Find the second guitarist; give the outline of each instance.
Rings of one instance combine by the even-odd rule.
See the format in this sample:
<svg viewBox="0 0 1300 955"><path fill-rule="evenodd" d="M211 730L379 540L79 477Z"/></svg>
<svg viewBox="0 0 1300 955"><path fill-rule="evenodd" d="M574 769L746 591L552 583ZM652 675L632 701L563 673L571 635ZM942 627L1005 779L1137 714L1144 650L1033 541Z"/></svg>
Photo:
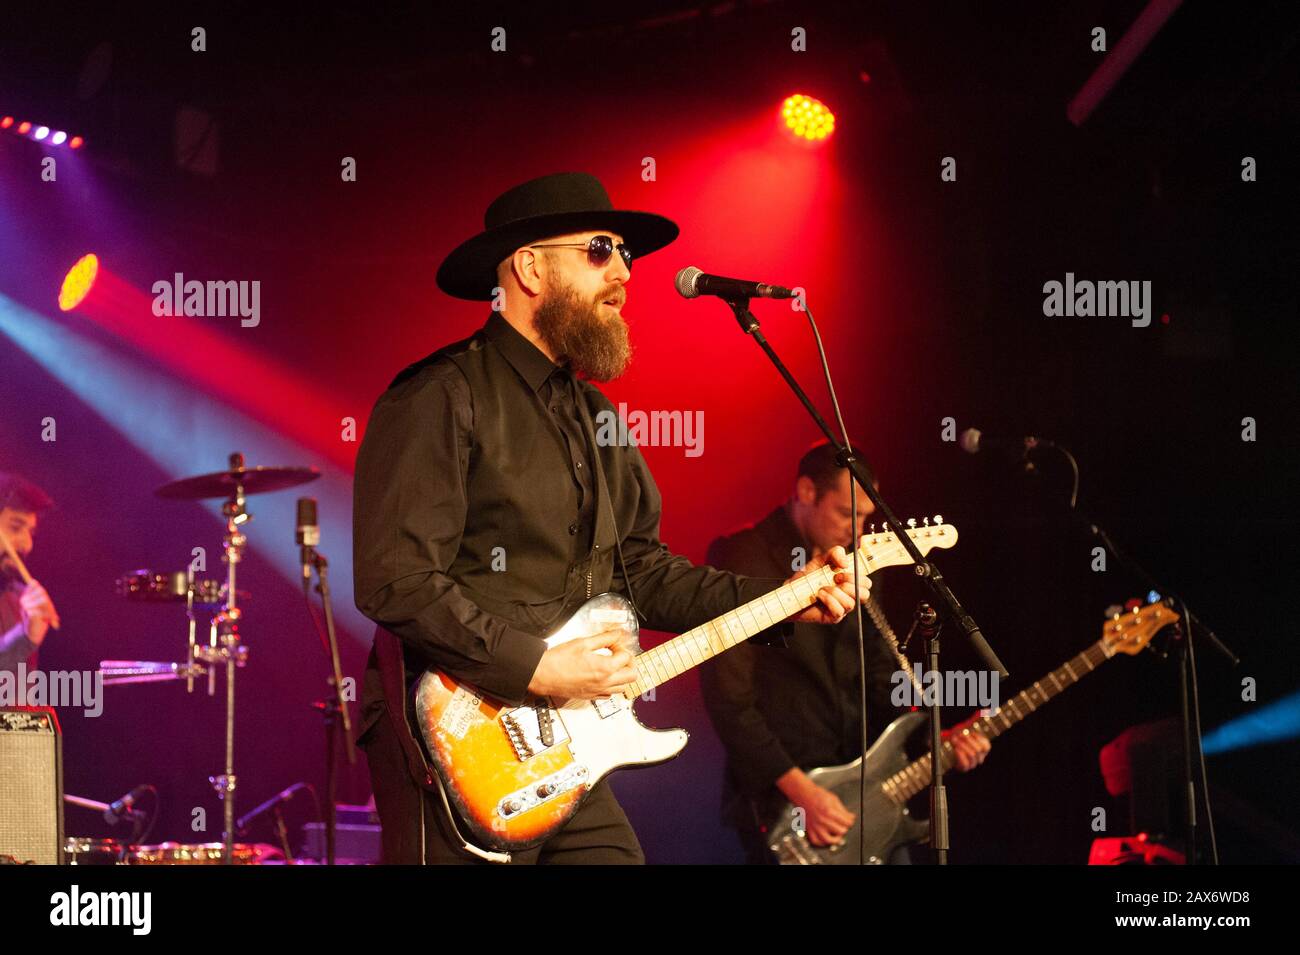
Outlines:
<svg viewBox="0 0 1300 955"><path fill-rule="evenodd" d="M728 754L723 791L723 822L736 829L751 865L775 862L762 831L787 802L804 809L808 840L819 846L841 842L855 817L834 793L815 784L804 770L850 762L860 755L861 684L855 619L851 615L832 627L797 626L786 648L744 645L709 662L701 671L701 683L707 710ZM851 511L848 471L835 463L836 448L823 441L813 446L800 460L792 497L756 524L715 540L708 551L709 564L746 575L773 576L790 573L797 553L810 562L834 547L857 539L874 507L859 486L857 521ZM890 704L891 676L901 667L872 617L878 615L878 582L864 611L869 730L873 737L899 714ZM953 743L959 769L965 771L982 763L990 748L989 740L979 734L957 735ZM904 847L889 862L908 862Z"/></svg>

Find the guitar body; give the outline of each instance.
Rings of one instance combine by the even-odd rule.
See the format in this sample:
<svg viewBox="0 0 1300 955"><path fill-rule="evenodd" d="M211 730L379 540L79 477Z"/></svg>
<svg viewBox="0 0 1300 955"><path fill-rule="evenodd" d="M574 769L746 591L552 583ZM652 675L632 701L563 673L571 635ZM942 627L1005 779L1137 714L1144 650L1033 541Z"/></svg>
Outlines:
<svg viewBox="0 0 1300 955"><path fill-rule="evenodd" d="M594 785L616 768L654 765L675 757L685 746L689 735L683 729L652 730L639 723L631 700L621 696L590 700L536 699L519 706L506 705L440 671L425 671L416 687L415 714L428 755L459 818L479 846L500 851L516 851L541 844L571 818ZM546 642L552 646L597 633L615 623L623 623L631 634L627 649L639 656L638 624L632 606L619 595L608 593L591 598Z"/></svg>
<svg viewBox="0 0 1300 955"><path fill-rule="evenodd" d="M607 593L591 598L558 630L545 640L552 647L618 626L624 631L638 677L617 695L593 700L532 699L519 706L506 705L440 671L426 671L417 682L414 706L421 737L454 815L469 828L469 838L481 849L509 852L540 845L571 818L593 787L614 769L654 765L675 757L689 740L684 729L651 730L639 723L632 704L641 695L815 603L820 589L834 584L834 569L823 565L643 653L639 645L639 627L633 607L619 595ZM881 568L910 562L907 550L890 531L873 532L862 537L858 552L868 575ZM922 554L956 545L957 529L937 516L905 534ZM887 749L893 725L868 756ZM874 772L885 773L884 755Z"/></svg>
<svg viewBox="0 0 1300 955"><path fill-rule="evenodd" d="M860 828L866 826L866 856L869 864L885 864L896 847L922 841L928 837L929 821L913 819L905 806L890 800L880 786L884 781L907 766L906 741L928 721L926 713L918 711L906 714L891 723L869 749L865 757L867 781L866 806L860 804L860 758L848 764L811 770L807 775L817 784L834 792L857 818L841 847L815 847L794 825L798 821L792 805L787 804L768 832L768 845L781 864L821 864L854 865L859 863Z"/></svg>

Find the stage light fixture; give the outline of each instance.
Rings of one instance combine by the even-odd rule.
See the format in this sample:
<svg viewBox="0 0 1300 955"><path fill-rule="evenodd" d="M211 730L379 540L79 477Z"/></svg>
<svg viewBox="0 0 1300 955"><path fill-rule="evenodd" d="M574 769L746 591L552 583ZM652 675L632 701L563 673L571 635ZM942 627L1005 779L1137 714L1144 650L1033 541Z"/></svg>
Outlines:
<svg viewBox="0 0 1300 955"><path fill-rule="evenodd" d="M56 146L66 145L72 149L78 149L86 142L82 136L70 136L66 131L55 129L46 125L25 120L17 121L13 115L0 116L0 130L10 130L15 134Z"/></svg>
<svg viewBox="0 0 1300 955"><path fill-rule="evenodd" d="M834 115L824 103L812 97L797 93L785 99L780 110L786 128L795 137L812 142L823 141L834 132L835 120Z"/></svg>
<svg viewBox="0 0 1300 955"><path fill-rule="evenodd" d="M58 297L59 308L63 311L71 311L84 300L93 287L98 274L99 264L97 256L91 252L79 259L72 267L64 278Z"/></svg>

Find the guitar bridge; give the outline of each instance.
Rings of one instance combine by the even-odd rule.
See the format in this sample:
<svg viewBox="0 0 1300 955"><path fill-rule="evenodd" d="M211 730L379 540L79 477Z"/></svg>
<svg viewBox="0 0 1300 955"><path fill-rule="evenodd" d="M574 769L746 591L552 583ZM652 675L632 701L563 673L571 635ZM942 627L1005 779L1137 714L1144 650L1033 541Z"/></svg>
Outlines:
<svg viewBox="0 0 1300 955"><path fill-rule="evenodd" d="M570 738L564 729L563 722L555 719L553 710L543 702L535 706L522 706L503 713L499 720L519 760L523 761L531 758L559 743L566 742Z"/></svg>
<svg viewBox="0 0 1300 955"><path fill-rule="evenodd" d="M786 834L772 850L783 865L820 865L825 863L821 858L806 841L803 837L793 834Z"/></svg>

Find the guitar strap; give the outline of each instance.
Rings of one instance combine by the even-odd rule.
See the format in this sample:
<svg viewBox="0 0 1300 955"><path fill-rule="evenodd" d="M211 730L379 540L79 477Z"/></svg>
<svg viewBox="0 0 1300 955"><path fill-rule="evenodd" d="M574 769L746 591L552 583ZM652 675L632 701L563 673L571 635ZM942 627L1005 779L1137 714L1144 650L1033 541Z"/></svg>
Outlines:
<svg viewBox="0 0 1300 955"><path fill-rule="evenodd" d="M600 505L604 500L614 540L618 563L621 569L629 601L638 619L645 624L646 619L637 606L621 548L621 536L616 522L599 446L595 438L594 429L588 405L587 390L582 383L575 378L574 383L577 390L576 402L590 449L596 473L597 495L597 519L594 537L595 547L599 546L601 524ZM623 423L619 421L619 433L623 434Z"/></svg>

